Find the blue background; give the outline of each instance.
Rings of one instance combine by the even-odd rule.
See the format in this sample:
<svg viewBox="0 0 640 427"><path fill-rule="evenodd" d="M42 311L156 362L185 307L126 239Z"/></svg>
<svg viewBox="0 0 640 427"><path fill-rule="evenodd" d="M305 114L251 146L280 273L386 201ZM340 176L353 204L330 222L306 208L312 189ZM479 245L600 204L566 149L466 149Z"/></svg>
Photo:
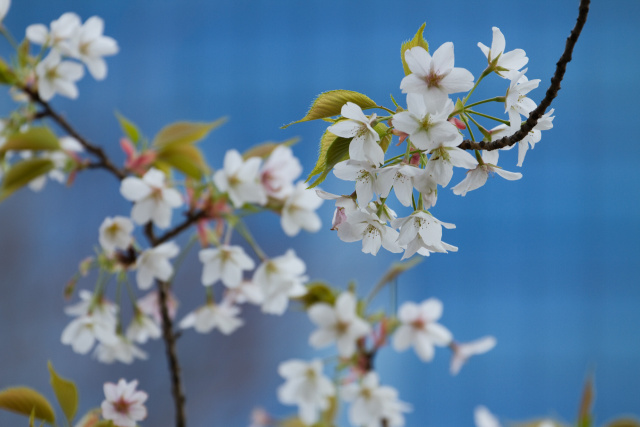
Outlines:
<svg viewBox="0 0 640 427"><path fill-rule="evenodd" d="M440 348L433 363L422 364L411 350L400 355L386 348L376 361L383 383L398 387L401 399L414 404L407 426L472 425L472 408L484 403L505 422L549 415L568 422L574 421L583 382L589 373L595 374L597 425L624 413L640 414L640 266L640 167L640 141L637 135L640 1L630 0L595 2L554 106L557 115L553 127L525 160L522 179L511 183L494 176L486 186L461 198L444 189L432 214L458 226L445 232L443 240L460 248L458 253L432 256L398 282L399 301L439 297L446 307L441 321L461 342L493 333L499 345L488 355L475 358L453 379L448 373L449 351ZM19 38L30 23L47 23L72 10L85 19L97 14L106 20L106 34L118 40L121 52L108 60L108 79L97 83L88 75L79 83L80 97L75 102L57 96L52 103L84 134L120 162L119 132L114 109L135 121L149 137L169 122L184 119L205 121L228 115L232 120L202 144L212 166L219 167L226 149L245 149L262 141L302 137L295 149L307 172L312 168L324 123L307 123L280 130L281 125L302 117L316 94L333 89L357 90L388 106L390 93L401 100L399 47L426 20L425 35L434 50L447 40L455 43L456 64L479 76L486 62L476 43L491 44L491 26L498 26L506 36L507 50L523 47L530 59L528 77L542 79L541 87L530 96L540 101L577 15L577 1L393 1L157 1L15 0L5 23ZM42 194L22 190L0 206L0 386L27 384L51 396L45 362L50 359L60 373L79 382L81 412L101 404L103 382L137 378L149 395L149 417L142 425L171 425L173 413L162 341L147 344L150 361L105 366L62 345L58 337L70 318L63 314L62 288L78 264L97 244L97 229L105 216L130 212L114 178L101 171L82 173L71 189L50 182ZM190 425L246 426L251 408L260 405L279 417L295 411L276 402L277 364L290 357L310 358L318 355L305 342L313 327L301 311L274 318L245 307L246 325L228 338L216 332L203 336L188 330L178 344L183 363ZM275 257L292 246L307 263L309 275L344 287L353 278L363 295L398 256L382 251L374 258L361 252L359 243L344 244L328 229L333 207L328 202L319 210L325 225L320 233L286 239L275 216L251 221L263 246ZM176 292L182 303L179 317L203 302L199 262L193 255L179 273ZM506 82L492 76L472 99L503 94ZM349 184L330 178L322 187L337 193L350 193ZM516 152L502 153L500 165L515 172ZM1 413L0 423L18 425L21 417ZM6 94L0 100L5 114L14 106ZM457 171L451 186L463 179ZM89 278L79 285L91 289Z"/></svg>

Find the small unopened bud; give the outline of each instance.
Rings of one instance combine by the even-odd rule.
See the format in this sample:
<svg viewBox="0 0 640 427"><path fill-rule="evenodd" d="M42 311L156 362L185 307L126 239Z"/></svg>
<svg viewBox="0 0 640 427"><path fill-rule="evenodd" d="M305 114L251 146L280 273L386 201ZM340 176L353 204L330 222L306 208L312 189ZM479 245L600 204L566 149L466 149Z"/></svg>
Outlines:
<svg viewBox="0 0 640 427"><path fill-rule="evenodd" d="M453 117L448 120L448 121L461 130L465 130L466 129L466 125L461 120L456 117Z"/></svg>

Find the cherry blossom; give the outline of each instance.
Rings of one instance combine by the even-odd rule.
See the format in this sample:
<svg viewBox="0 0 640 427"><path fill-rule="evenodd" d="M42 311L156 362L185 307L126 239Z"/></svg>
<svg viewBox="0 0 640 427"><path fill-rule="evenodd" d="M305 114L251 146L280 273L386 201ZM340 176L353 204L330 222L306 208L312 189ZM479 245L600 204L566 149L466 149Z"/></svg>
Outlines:
<svg viewBox="0 0 640 427"><path fill-rule="evenodd" d="M133 242L132 231L133 233L134 226L132 222L129 218L121 216L117 216L115 217L107 217L102 223L99 229L99 242L100 244L107 254L113 254L116 249L126 250Z"/></svg>
<svg viewBox="0 0 640 427"><path fill-rule="evenodd" d="M335 388L331 380L322 373L323 365L319 359L315 359L309 362L295 359L292 359L280 364L278 368L278 372L287 382L278 388L278 398L283 404L299 405L299 414L300 418L304 424L309 425L316 423L319 419L319 411L323 411L329 408L330 402L329 398L335 394Z"/></svg>
<svg viewBox="0 0 640 427"><path fill-rule="evenodd" d="M81 60L87 67L91 75L97 80L103 80L107 74L107 65L102 56L115 55L119 50L117 43L113 38L103 35L104 26L104 22L99 16L93 16L86 21L76 32L69 42L70 50L70 55Z"/></svg>
<svg viewBox="0 0 640 427"><path fill-rule="evenodd" d="M143 313L152 317L155 322L160 326L162 323L162 319L159 300L159 296L157 291L151 291L137 301L137 308ZM174 320L177 310L178 302L173 293L169 291L167 294L167 307L169 318Z"/></svg>
<svg viewBox="0 0 640 427"><path fill-rule="evenodd" d="M150 339L156 339L161 337L161 330L158 324L152 319L144 314L140 311L137 311L127 329L126 333L126 337L128 340L142 344L146 343Z"/></svg>
<svg viewBox="0 0 640 427"><path fill-rule="evenodd" d="M328 127L328 131L340 137L347 138L353 138L349 145L349 155L352 160L371 162L375 166L384 163L384 152L382 148L378 143L380 136L372 127L376 119L376 113L369 118L365 116L361 108L356 104L348 101L341 109L341 115L349 120L339 121L333 125Z"/></svg>
<svg viewBox="0 0 640 427"><path fill-rule="evenodd" d="M489 64L500 77L508 78L528 63L528 59L524 50L520 49L516 49L505 53L504 51L506 44L504 36L498 27L492 27L493 35L491 46L490 48L479 42L478 46L487 58Z"/></svg>
<svg viewBox="0 0 640 427"><path fill-rule="evenodd" d="M308 311L309 316L312 322L318 326L318 329L312 333L309 339L309 343L316 348L326 347L335 341L340 357L347 358L352 356L356 351L356 341L365 336L371 332L371 326L356 314L356 299L352 293L348 292L343 292L336 300L334 306L324 303L318 303L311 306Z"/></svg>
<svg viewBox="0 0 640 427"><path fill-rule="evenodd" d="M509 116L510 126L516 130L520 127L522 120L521 115L528 116L530 112L536 108L536 103L525 95L539 86L540 79L528 80L525 75L527 68L518 73L513 73L511 77L511 82L505 97L505 111Z"/></svg>
<svg viewBox="0 0 640 427"><path fill-rule="evenodd" d="M444 103L448 97L448 94L467 91L473 87L473 76L468 70L454 66L454 47L452 42L446 42L437 49L432 56L422 47L414 47L405 51L405 60L412 73L404 77L401 82L400 87L403 93L420 93L427 99L431 99L438 102Z"/></svg>
<svg viewBox="0 0 640 427"><path fill-rule="evenodd" d="M534 127L522 140L518 142L518 161L517 166L521 167L523 163L526 154L529 148L533 149L536 143L538 143L541 139L541 130L550 130L553 126L553 118L554 109L552 109L542 116ZM510 128L505 125L501 125L496 128L501 127L505 127L505 133L511 134L515 133L518 129ZM513 145L502 148L506 150L513 148Z"/></svg>
<svg viewBox="0 0 640 427"><path fill-rule="evenodd" d="M449 229L455 228L455 225L439 221L429 213L425 211L416 211L406 218L399 218L391 222L392 227L401 229L400 230L397 242L400 246L406 248L402 260L412 256L417 252L424 255L428 255L428 252L437 252L458 251L457 247L448 244L442 241L442 227Z"/></svg>
<svg viewBox="0 0 640 427"><path fill-rule="evenodd" d="M213 176L213 181L220 191L227 193L232 202L235 207L240 207L246 203L255 203L261 205L265 205L267 201L267 195L263 186L260 180L260 171L261 159L257 157L250 158L245 161L237 150L230 150L226 152L223 163L223 169L216 172Z"/></svg>
<svg viewBox="0 0 640 427"><path fill-rule="evenodd" d="M264 261L256 270L253 277L253 282L261 291L263 296L262 307L262 311L266 313L281 315L286 310L288 303L290 297L298 297L303 295L307 292L306 288L303 284L309 279L304 274L306 267L304 261L297 257L293 250L289 249L284 255Z"/></svg>
<svg viewBox="0 0 640 427"><path fill-rule="evenodd" d="M378 191L381 198L386 198L389 194L392 186L398 200L403 206L410 206L412 202L413 188L413 178L425 172L421 169L407 164L398 164L383 168L379 171L376 182Z"/></svg>
<svg viewBox="0 0 640 427"><path fill-rule="evenodd" d="M131 364L136 358L146 360L148 356L145 352L138 347L128 338L122 335L117 335L117 340L113 343L99 343L94 352L94 356L99 362L103 363L110 364L116 361L127 364Z"/></svg>
<svg viewBox="0 0 640 427"><path fill-rule="evenodd" d="M63 13L60 18L51 22L49 31L45 25L41 24L33 24L28 26L26 30L26 37L31 43L48 46L61 50L64 55L69 55L72 50L69 45L69 40L74 37L80 27L81 23L80 17L76 14L72 12Z"/></svg>
<svg viewBox="0 0 640 427"><path fill-rule="evenodd" d="M335 200L335 204L336 208L332 220L332 225L331 230L337 230L340 225L346 221L348 212L355 211L357 206L353 198L349 196L334 195L323 190L317 189L316 194L321 198L325 200Z"/></svg>
<svg viewBox="0 0 640 427"><path fill-rule="evenodd" d="M240 310L237 306L225 303L218 304L212 303L208 303L185 316L179 323L180 328L185 329L193 327L198 333L207 333L216 328L220 330L223 334L228 335L244 324L243 320L238 318Z"/></svg>
<svg viewBox="0 0 640 427"><path fill-rule="evenodd" d="M429 160L426 165L425 172L429 177L444 188L448 185L453 175L453 166L467 169L471 169L475 167L477 163L476 159L466 151L456 147L440 147L432 151Z"/></svg>
<svg viewBox="0 0 640 427"><path fill-rule="evenodd" d="M202 281L203 285L208 286L212 285L220 279L225 286L230 288L234 288L239 286L242 280L242 274L243 270L251 270L255 267L255 263L246 253L243 248L239 246L222 245L217 248L209 248L200 250L199 255L199 259L203 264Z"/></svg>
<svg viewBox="0 0 640 427"><path fill-rule="evenodd" d="M358 204L360 206L366 206L372 198L376 185L377 175L376 177L377 167L368 161L350 160L346 160L334 165L333 172L336 177L343 180L354 181Z"/></svg>
<svg viewBox="0 0 640 427"><path fill-rule="evenodd" d="M393 337L393 346L396 351L405 351L409 346L413 346L419 358L426 362L432 361L434 354L434 345L441 346L448 346L452 340L452 334L445 327L435 322L441 317L443 308L442 303L438 300L434 298L429 298L419 305L412 302L403 303L398 312L398 319L402 324L396 331Z"/></svg>
<svg viewBox="0 0 640 427"><path fill-rule="evenodd" d="M144 404L148 397L145 392L136 390L138 383L137 379L127 383L124 379L120 379L116 385L108 382L104 384L104 392L106 399L101 403L102 417L107 420L111 420L116 427L135 427L137 422L146 418L147 414L147 410Z"/></svg>
<svg viewBox="0 0 640 427"><path fill-rule="evenodd" d="M168 260L178 255L179 251L179 247L173 242L167 242L157 246L143 251L138 257L136 261L136 278L139 289L145 290L151 287L154 278L163 281L168 281L173 274L173 268L171 264Z"/></svg>
<svg viewBox="0 0 640 427"><path fill-rule="evenodd" d="M286 198L281 215L281 224L284 231L288 236L294 236L298 234L301 229L311 232L317 232L321 227L321 221L315 210L319 208L322 203L322 199L312 190L308 189L304 182L298 182L291 194Z"/></svg>
<svg viewBox="0 0 640 427"><path fill-rule="evenodd" d="M82 289L79 294L81 301L78 303L65 309L65 313L77 317L64 328L61 337L61 342L67 345L71 345L74 352L81 354L85 354L89 352L97 340L102 343L113 344L118 340L115 333L117 322L117 307L112 303L102 298L95 299L92 293Z"/></svg>
<svg viewBox="0 0 640 427"><path fill-rule="evenodd" d="M57 93L63 96L73 99L78 98L78 90L75 82L81 79L84 74L84 69L80 64L69 61L62 61L60 53L56 50L52 50L35 68L36 74L38 78L38 94L43 101L49 101Z"/></svg>
<svg viewBox="0 0 640 427"><path fill-rule="evenodd" d="M438 102L439 98L431 99L426 103L424 96L410 92L407 97L408 110L397 113L393 116L393 124L395 128L408 134L413 145L420 150L430 150L441 147L454 147L460 144L463 139L455 125L448 121L450 114L454 111L454 106L451 100L445 97L444 102Z"/></svg>
<svg viewBox="0 0 640 427"><path fill-rule="evenodd" d="M143 225L151 221L158 227L164 229L168 228L171 221L172 209L182 205L182 199L179 192L175 189L167 187L165 183L165 175L162 171L152 168L140 178L130 176L122 180L120 188L120 192L124 198L135 203L130 214L132 218L138 225Z"/></svg>
<svg viewBox="0 0 640 427"><path fill-rule="evenodd" d="M494 172L500 176L508 180L517 180L522 178L522 174L506 171L497 166L499 155L499 150L494 150L492 151L484 151L482 158L482 164L478 164L476 168L467 172L467 174L463 181L452 188L454 194L458 195L465 196L467 192L474 190L482 186L486 183L489 173Z"/></svg>
<svg viewBox="0 0 640 427"><path fill-rule="evenodd" d="M409 412L411 409L409 405L399 400L397 390L389 386L383 386L379 385L379 379L377 373L370 371L361 379L359 383L353 382L342 387L340 393L342 398L346 401L351 403L348 414L349 420L353 426L372 427L379 427L384 419L389 427L400 427L404 425L404 418L403 413Z"/></svg>
<svg viewBox="0 0 640 427"><path fill-rule="evenodd" d="M260 171L260 180L268 196L278 199L282 199L289 195L293 190L293 182L299 177L302 172L302 167L299 160L293 154L291 148L285 145L278 145L271 153L263 165Z"/></svg>
<svg viewBox="0 0 640 427"><path fill-rule="evenodd" d="M347 221L342 224L338 229L338 235L341 240L347 242L352 242L362 240L362 251L365 253L370 253L375 256L378 252L381 246L390 251L396 253L401 252L402 248L396 243L398 236L398 232L392 228L388 227L384 221L375 213L361 210L357 210L347 214Z"/></svg>
<svg viewBox="0 0 640 427"><path fill-rule="evenodd" d="M11 0L0 0L0 25L4 18L7 14L11 4Z"/></svg>
<svg viewBox="0 0 640 427"><path fill-rule="evenodd" d="M462 367L470 357L486 353L495 347L497 340L492 336L486 336L479 339L465 343L452 342L450 346L453 352L452 355L450 367L450 371L452 375L457 375Z"/></svg>

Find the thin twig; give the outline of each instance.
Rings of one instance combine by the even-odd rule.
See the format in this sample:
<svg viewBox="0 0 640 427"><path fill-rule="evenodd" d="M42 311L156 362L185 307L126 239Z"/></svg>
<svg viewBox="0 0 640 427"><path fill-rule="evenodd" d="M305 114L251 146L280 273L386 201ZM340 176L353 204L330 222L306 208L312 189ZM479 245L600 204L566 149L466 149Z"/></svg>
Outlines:
<svg viewBox="0 0 640 427"><path fill-rule="evenodd" d="M186 427L185 395L182 384L181 377L181 371L177 355L176 344L177 335L173 331L173 323L169 315L168 308L168 294L169 284L161 281L157 281L162 320L162 330L169 367L171 374L172 392L175 409L175 423L176 427Z"/></svg>
<svg viewBox="0 0 640 427"><path fill-rule="evenodd" d="M80 142L85 149L95 155L100 160L96 163L92 164L94 168L102 168L112 173L119 181L126 177L126 173L115 166L111 161L103 150L98 146L91 143L74 129L66 120L66 119L52 109L48 102L44 101L35 90L29 87L23 87L22 90L29 95L30 98L44 109L36 114L36 118L50 117L54 121L71 136Z"/></svg>
<svg viewBox="0 0 640 427"><path fill-rule="evenodd" d="M476 142L469 140L464 140L458 147L462 149L493 150L511 146L520 141L535 127L539 119L543 116L560 89L561 83L565 73L567 64L571 61L573 49L586 22L589 10L590 0L581 0L579 8L579 14L574 27L570 35L567 39L564 52L556 64L556 70L550 84L545 96L536 109L533 110L526 121L518 131L509 137L504 137L495 141L489 142L484 141Z"/></svg>

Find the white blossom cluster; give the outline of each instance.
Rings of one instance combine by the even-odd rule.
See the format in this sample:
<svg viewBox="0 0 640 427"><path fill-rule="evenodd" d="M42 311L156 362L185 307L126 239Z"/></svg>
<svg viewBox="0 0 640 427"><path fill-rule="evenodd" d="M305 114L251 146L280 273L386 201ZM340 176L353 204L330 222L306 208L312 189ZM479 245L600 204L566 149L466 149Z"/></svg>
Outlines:
<svg viewBox="0 0 640 427"><path fill-rule="evenodd" d="M299 297L306 293L306 264L291 250L280 256L269 258L260 254L262 259L259 265L247 254L242 246L221 242L216 237L214 247L205 247L199 251L199 258L203 266L201 280L206 289L221 281L225 290L221 300L216 302L209 292L206 304L187 314L179 323L180 329L193 328L202 334L217 329L224 334L230 334L244 323L240 316L240 303L260 304L263 312L280 315L287 309L290 298ZM151 166L142 176L128 176L121 181L120 194L133 203L130 217L121 216L107 217L99 228L99 240L106 267L121 275L134 270L138 289L149 291L155 280L170 281L175 273L172 260L180 254L180 247L173 241L167 241L146 249L141 249L134 236L136 226L152 225L161 230L167 230L172 224L173 210L184 205L184 199L180 191L172 186L164 172ZM232 206L217 208L228 213L247 205L271 206L280 212L282 228L289 235L295 235L302 229L316 232L320 227L320 219L314 211L323 202L312 190L308 190L300 183L293 183L302 171L299 161L288 146L279 145L269 154L264 162L258 156L245 159L235 150L227 151L224 160L224 167L213 174L212 180L223 201L228 198ZM98 342L94 354L99 361L110 363L114 361L129 363L135 358L146 358L146 354L135 345L161 336L161 319L157 294L151 293L135 302L135 315L125 333L119 333L118 307L113 304L104 302L104 291L100 286L95 296L86 290L81 292L82 303L67 310L68 314L77 316L63 332L62 341L79 353L85 354ZM255 269L253 277L247 280L244 274ZM199 225L206 228L207 217ZM204 232L206 246L210 240ZM175 302L171 316L175 315Z"/></svg>
<svg viewBox="0 0 640 427"><path fill-rule="evenodd" d="M27 27L26 32L26 37L31 43L42 46L41 57L48 48L48 54L35 66L38 94L42 100L48 101L57 93L63 96L74 99L78 97L76 82L84 76L83 63L95 79L100 81L107 76L107 67L104 57L114 55L119 51L118 44L113 38L103 35L104 23L100 17L96 16L91 17L83 23L78 15L72 12L67 12L57 19L51 22L49 28L43 24L34 24Z"/></svg>
<svg viewBox="0 0 640 427"><path fill-rule="evenodd" d="M442 303L433 297L418 304L408 302L403 304L398 311L395 328L389 330L382 327L376 332L373 323L364 317L358 308L358 301L352 292L342 292L332 304L322 302L311 305L308 310L309 319L318 327L309 337L309 344L315 348L323 348L335 344L341 364L349 369L345 378L331 380L323 374L323 363L318 359L307 362L295 358L281 363L278 369L285 382L278 390L278 396L281 403L298 406L300 420L306 425L312 425L319 421L322 413L329 408L330 400L338 397L349 404L348 416L352 425L369 426L389 425L398 427L404 425L404 414L412 409L409 405L399 400L397 390L392 387L381 385L377 374L361 362L376 351L392 336L392 347L398 352L413 347L419 358L425 362L431 361L435 354L435 347L450 347L452 351L451 374L457 374L464 363L473 355L485 353L495 346L495 337L485 337L471 343L457 343L448 329L438 323L443 311Z"/></svg>
<svg viewBox="0 0 640 427"><path fill-rule="evenodd" d="M444 43L431 55L420 46L405 50L404 58L411 73L404 77L399 87L406 96L407 107L387 118L394 128L389 131L400 136L400 141L407 143L405 154L385 160L385 152L380 144L381 136L373 127L382 120L375 113L367 117L356 103L348 102L341 108L341 117L326 129L334 136L350 139L349 158L335 165L332 170L337 178L355 182L355 192L350 196L337 196L318 190L318 196L336 201L336 209L332 225L341 240L348 242L362 241L362 251L376 255L381 246L393 253L404 252L403 260L417 253L426 257L433 252L457 251L456 247L442 241L442 228L456 228L437 219L428 211L437 203L438 187L446 187L452 179L454 167L466 169L466 177L452 188L454 194L463 196L485 184L489 175L494 173L508 180L520 179L522 174L506 171L497 166L499 151L476 152L475 157L459 147L463 140L462 129L467 129L471 120L482 132L486 141L513 134L520 128L523 120L537 105L526 95L538 86L539 80L528 80L525 75L526 69L519 71L529 61L522 49L505 52L505 39L499 29L494 27L491 48L478 44L488 61L488 67L476 84L472 74L464 68L454 67L454 48L451 42ZM450 94L474 90L480 80L492 72L510 81L506 95L471 105L497 100L503 102L509 121L490 130L486 130L470 116L476 113L465 105L467 98L454 104ZM519 143L518 166L522 165L526 151L540 140L540 131L552 128L552 109L540 119L534 129ZM387 204L392 188L398 202L405 207L412 207L414 213L400 218Z"/></svg>

